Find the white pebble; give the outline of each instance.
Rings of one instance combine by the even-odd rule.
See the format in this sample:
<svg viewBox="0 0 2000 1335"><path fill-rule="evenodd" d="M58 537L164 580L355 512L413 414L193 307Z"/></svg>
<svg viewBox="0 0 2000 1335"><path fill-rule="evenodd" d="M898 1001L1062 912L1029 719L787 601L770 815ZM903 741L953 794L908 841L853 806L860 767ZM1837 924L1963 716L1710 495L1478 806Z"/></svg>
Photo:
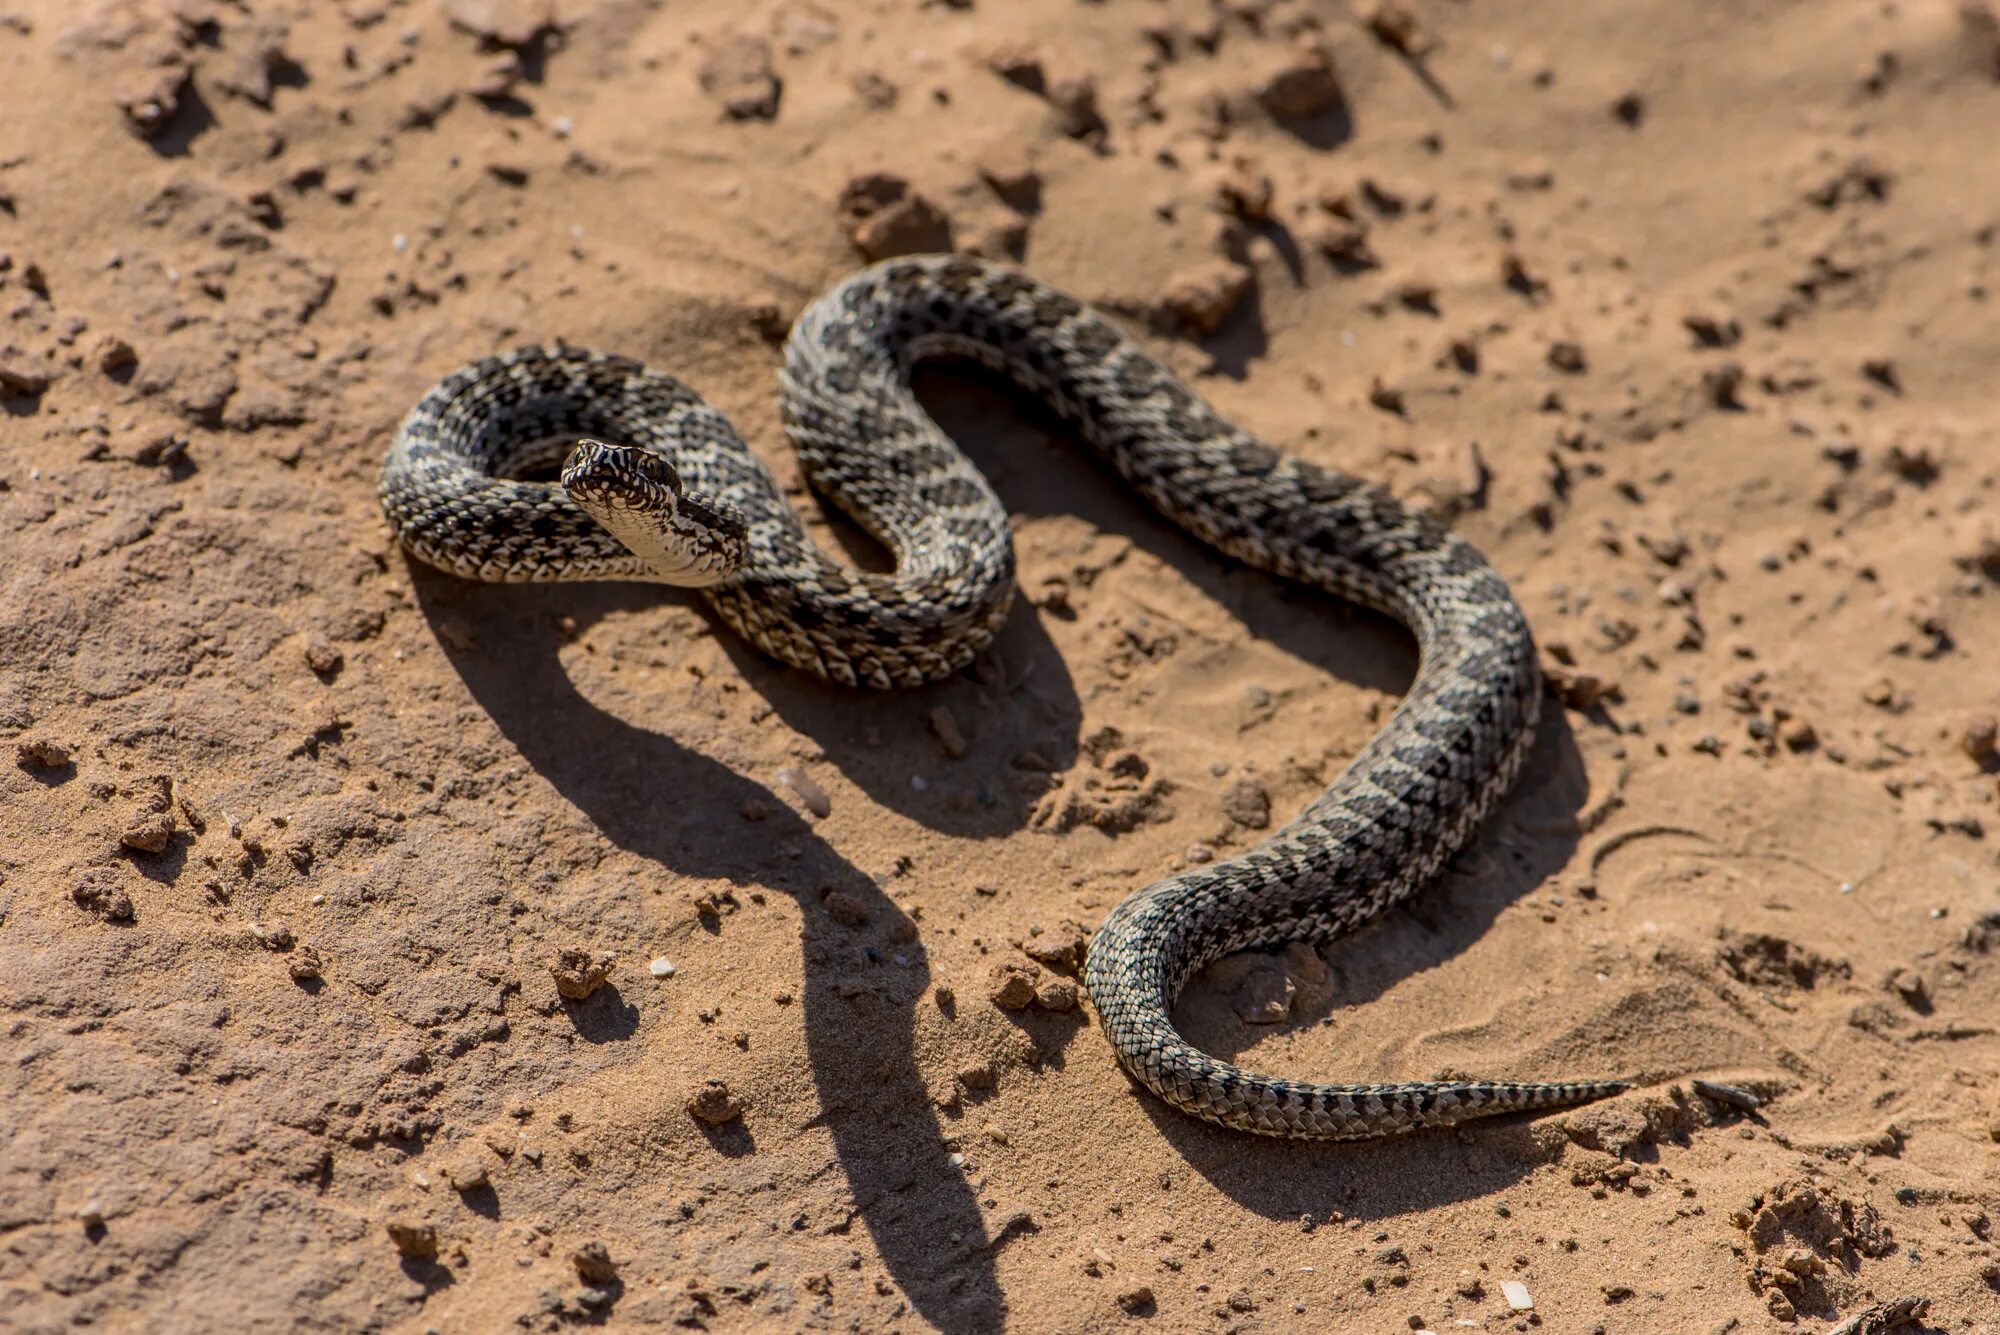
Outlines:
<svg viewBox="0 0 2000 1335"><path fill-rule="evenodd" d="M567 138L573 132L573 120L567 115L556 117L551 124L552 133L558 138Z"/></svg>
<svg viewBox="0 0 2000 1335"><path fill-rule="evenodd" d="M677 969L666 957L657 957L650 962L649 969L653 977L663 979L673 976Z"/></svg>
<svg viewBox="0 0 2000 1335"><path fill-rule="evenodd" d="M921 792L927 790L927 784L924 778L919 775L912 775L910 780L912 788L917 791Z"/></svg>
<svg viewBox="0 0 2000 1335"><path fill-rule="evenodd" d="M1524 1283L1514 1280L1502 1281L1501 1288L1504 1296L1511 1309L1518 1311L1531 1311L1535 1305L1532 1295Z"/></svg>

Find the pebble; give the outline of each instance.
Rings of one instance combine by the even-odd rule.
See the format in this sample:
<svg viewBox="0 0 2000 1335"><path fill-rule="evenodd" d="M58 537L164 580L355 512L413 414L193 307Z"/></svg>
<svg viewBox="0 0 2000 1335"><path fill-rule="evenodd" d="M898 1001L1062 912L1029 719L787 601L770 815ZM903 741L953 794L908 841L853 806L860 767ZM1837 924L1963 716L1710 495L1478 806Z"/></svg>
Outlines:
<svg viewBox="0 0 2000 1335"><path fill-rule="evenodd" d="M474 1152L468 1152L445 1166L443 1173L448 1183L459 1193L469 1193L489 1185L489 1174L485 1162Z"/></svg>
<svg viewBox="0 0 2000 1335"><path fill-rule="evenodd" d="M72 764L72 751L68 746L48 738L34 737L18 741L16 748L17 763L24 768L52 771L67 768Z"/></svg>
<svg viewBox="0 0 2000 1335"><path fill-rule="evenodd" d="M1324 52L1310 51L1288 57L1269 71L1256 85L1255 97L1267 114L1280 121L1307 119L1335 109L1343 103L1343 95L1330 60Z"/></svg>
<svg viewBox="0 0 2000 1335"><path fill-rule="evenodd" d="M1533 1311L1535 1304L1532 1295L1525 1284L1516 1280L1504 1280L1501 1285L1502 1293L1510 1308L1516 1311Z"/></svg>
<svg viewBox="0 0 2000 1335"><path fill-rule="evenodd" d="M929 724L947 757L956 758L963 756L968 747L967 741L954 716L946 706L937 706L929 712Z"/></svg>
<svg viewBox="0 0 2000 1335"><path fill-rule="evenodd" d="M1587 361L1581 345L1573 341L1558 341L1551 344L1547 351L1547 359L1552 367L1567 374L1580 374L1587 368Z"/></svg>
<svg viewBox="0 0 2000 1335"><path fill-rule="evenodd" d="M1056 115L1057 128L1067 137L1081 140L1101 138L1108 129L1099 109L1096 80L1090 75L1080 75L1059 80L1049 85L1046 96Z"/></svg>
<svg viewBox="0 0 2000 1335"><path fill-rule="evenodd" d="M435 1225L402 1219L391 1219L384 1225L389 1238L402 1255L416 1259L434 1259L438 1252L438 1237Z"/></svg>
<svg viewBox="0 0 2000 1335"><path fill-rule="evenodd" d="M725 115L732 120L773 120L778 110L782 86L773 68L771 48L765 39L747 34L731 34L716 40L703 57L697 77L702 91L721 104Z"/></svg>
<svg viewBox="0 0 2000 1335"><path fill-rule="evenodd" d="M794 766L786 766L778 770L774 777L778 782L791 790L815 817L824 818L831 813L831 801L824 789L804 771Z"/></svg>
<svg viewBox="0 0 2000 1335"><path fill-rule="evenodd" d="M1025 1009L1037 1000L1037 969L1017 961L1004 961L992 969L989 997L993 1004L1002 1010L1017 1011Z"/></svg>
<svg viewBox="0 0 2000 1335"><path fill-rule="evenodd" d="M664 979L672 977L676 972L676 968L670 960L665 957L656 957L649 963L649 972L655 979Z"/></svg>
<svg viewBox="0 0 2000 1335"><path fill-rule="evenodd" d="M1119 1307L1124 1311L1131 1314L1139 1314L1151 1310L1155 1305L1155 1295L1150 1286L1145 1284L1137 1284L1120 1290L1115 1299Z"/></svg>
<svg viewBox="0 0 2000 1335"><path fill-rule="evenodd" d="M307 637L302 648L303 657L310 670L323 678L331 676L339 670L343 662L342 654L325 635L315 632Z"/></svg>
<svg viewBox="0 0 2000 1335"><path fill-rule="evenodd" d="M1165 283L1159 302L1159 309L1172 323L1190 330L1200 336L1211 335L1250 292L1255 278L1247 268L1224 259L1216 259L1181 271Z"/></svg>
<svg viewBox="0 0 2000 1335"><path fill-rule="evenodd" d="M593 1240L584 1243L573 1252L570 1259L581 1278L587 1282L600 1285L614 1282L617 1278L617 1268L603 1243Z"/></svg>
<svg viewBox="0 0 2000 1335"><path fill-rule="evenodd" d="M1961 750L1977 764L1983 768L1992 764L2000 754L2000 720L1988 715L1971 720L1962 730L1959 741Z"/></svg>
<svg viewBox="0 0 2000 1335"><path fill-rule="evenodd" d="M550 970L560 995L571 1000L584 1000L606 983L614 964L614 957L607 953L594 954L578 947L568 947L560 950L550 965Z"/></svg>
<svg viewBox="0 0 2000 1335"><path fill-rule="evenodd" d="M1271 803L1267 790L1256 780L1240 777L1225 789L1222 800L1224 813L1233 822L1249 829L1264 829L1270 825Z"/></svg>
<svg viewBox="0 0 2000 1335"><path fill-rule="evenodd" d="M121 843L127 848L151 854L163 852L171 841L175 828L172 810L172 782L164 776L154 776L140 785L144 792L137 800L130 823L120 836Z"/></svg>
<svg viewBox="0 0 2000 1335"><path fill-rule="evenodd" d="M1046 74L1039 51L1031 42L1019 41L998 44L984 53L981 61L993 72L1009 82L1032 93L1041 94L1047 90Z"/></svg>
<svg viewBox="0 0 2000 1335"><path fill-rule="evenodd" d="M308 982L322 978L322 961L317 949L309 944L298 946L287 961L287 968L290 975L295 981Z"/></svg>
<svg viewBox="0 0 2000 1335"><path fill-rule="evenodd" d="M480 39L489 46L522 49L532 46L558 27L554 0L444 0L443 11L453 26Z"/></svg>
<svg viewBox="0 0 2000 1335"><path fill-rule="evenodd" d="M747 1104L732 1094L725 1081L718 1079L705 1080L703 1087L688 1099L686 1106L688 1112L699 1121L712 1126L720 1126L740 1118L747 1108Z"/></svg>

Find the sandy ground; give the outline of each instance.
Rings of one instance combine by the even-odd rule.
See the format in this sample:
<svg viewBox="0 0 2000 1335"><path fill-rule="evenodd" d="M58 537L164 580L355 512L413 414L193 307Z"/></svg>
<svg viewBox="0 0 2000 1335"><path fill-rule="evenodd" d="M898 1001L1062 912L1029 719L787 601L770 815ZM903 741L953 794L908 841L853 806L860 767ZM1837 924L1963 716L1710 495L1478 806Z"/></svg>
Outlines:
<svg viewBox="0 0 2000 1335"><path fill-rule="evenodd" d="M0 1325L9 1331L637 1329L1817 1331L1891 1297L1929 1296L1931 1330L2000 1331L2000 900L1995 890L2000 431L2000 19L1948 0L1587 4L1420 0L1405 11L1255 0L652 3L647 0L0 0L0 1057ZM677 595L638 587L478 588L408 565L377 513L374 474L397 418L435 378L474 355L556 336L645 358L697 384L795 481L774 415L777 342L794 313L867 254L942 245L1005 256L1122 316L1227 412L1292 452L1374 477L1451 517L1514 582L1561 692L1518 793L1441 883L1324 958L1225 960L1190 991L1181 1019L1205 1048L1303 1078L1632 1076L1635 1092L1579 1111L1350 1147L1273 1144L1195 1124L1130 1086L1070 986L1079 934L1148 878L1260 838L1361 747L1413 669L1394 627L1224 564L1154 519L1005 392L954 372L928 376L927 399L1016 511L1023 597L997 649L960 680L909 695L855 696L770 666ZM1032 969L1033 1004L1000 1010L994 971ZM1754 1112L1697 1094L1697 1077L1752 1090Z"/></svg>

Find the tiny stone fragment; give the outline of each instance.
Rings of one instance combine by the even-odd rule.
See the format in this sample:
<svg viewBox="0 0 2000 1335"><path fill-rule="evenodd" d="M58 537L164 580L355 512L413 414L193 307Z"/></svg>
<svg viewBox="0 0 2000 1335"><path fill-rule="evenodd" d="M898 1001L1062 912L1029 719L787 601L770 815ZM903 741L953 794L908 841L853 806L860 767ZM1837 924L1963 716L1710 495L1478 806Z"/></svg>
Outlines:
<svg viewBox="0 0 2000 1335"><path fill-rule="evenodd" d="M1342 101L1342 93L1330 61L1323 52L1313 51L1291 57L1270 71L1257 85L1255 92L1258 102L1269 115L1280 121L1306 119L1338 107Z"/></svg>
<svg viewBox="0 0 2000 1335"><path fill-rule="evenodd" d="M436 1228L431 1224L401 1219L392 1219L385 1224L389 1238L402 1255L415 1259L434 1259L438 1251L438 1240Z"/></svg>
<svg viewBox="0 0 2000 1335"><path fill-rule="evenodd" d="M602 1285L611 1283L617 1279L617 1268L603 1243L595 1240L582 1244L571 1256L571 1262L582 1279L589 1283Z"/></svg>
<svg viewBox="0 0 2000 1335"><path fill-rule="evenodd" d="M17 763L24 768L50 771L69 767L72 763L72 753L68 746L47 737L30 737L18 742L16 748Z"/></svg>
<svg viewBox="0 0 2000 1335"><path fill-rule="evenodd" d="M453 1189L461 1193L469 1193L489 1185L489 1173L484 1160L474 1151L469 1151L445 1166L444 1175Z"/></svg>
<svg viewBox="0 0 2000 1335"><path fill-rule="evenodd" d="M952 229L949 217L926 197L914 191L905 179L888 173L871 173L851 178L841 191L835 207L848 226L852 243L871 261L905 255L952 250Z"/></svg>
<svg viewBox="0 0 2000 1335"><path fill-rule="evenodd" d="M992 973L992 984L989 995L994 1005L1004 1010L1015 1011L1024 1009L1036 1001L1038 971L1031 966L1015 961L1005 961L995 967Z"/></svg>
<svg viewBox="0 0 2000 1335"><path fill-rule="evenodd" d="M1137 1284L1120 1291L1116 1296L1117 1305L1125 1312L1136 1315L1151 1311L1155 1305L1155 1295L1149 1285Z"/></svg>
<svg viewBox="0 0 2000 1335"><path fill-rule="evenodd" d="M778 770L774 776L777 781L791 790L814 816L823 818L829 815L831 810L830 798L819 784L801 769L793 766L786 766Z"/></svg>
<svg viewBox="0 0 2000 1335"><path fill-rule="evenodd" d="M171 841L175 828L172 807L171 781L164 776L154 776L141 784L144 792L135 804L134 812L120 838L124 847L151 854L163 852Z"/></svg>
<svg viewBox="0 0 2000 1335"><path fill-rule="evenodd" d="M731 1093L725 1081L718 1079L709 1079L686 1103L687 1111L699 1121L712 1126L719 1126L738 1119L746 1109L747 1105Z"/></svg>
<svg viewBox="0 0 2000 1335"><path fill-rule="evenodd" d="M1213 333L1250 292L1254 279L1249 270L1230 261L1218 259L1181 272L1166 283L1160 301L1161 310L1174 323L1202 336Z"/></svg>
<svg viewBox="0 0 2000 1335"><path fill-rule="evenodd" d="M1072 1011L1078 1006L1079 994L1077 984L1069 978L1051 976L1042 980L1035 989L1034 1003L1039 1009L1060 1013Z"/></svg>
<svg viewBox="0 0 2000 1335"><path fill-rule="evenodd" d="M293 979L300 982L307 982L318 979L322 976L322 962L318 950L309 944L299 946L287 961L288 972Z"/></svg>
<svg viewBox="0 0 2000 1335"><path fill-rule="evenodd" d="M574 1000L585 1000L606 982L614 964L613 957L607 953L593 954L576 946L561 949L549 968L562 997Z"/></svg>
<svg viewBox="0 0 2000 1335"><path fill-rule="evenodd" d="M1531 1292L1525 1284L1516 1280L1504 1280L1501 1285L1503 1295L1510 1308L1515 1311L1533 1311L1535 1304Z"/></svg>
<svg viewBox="0 0 2000 1335"><path fill-rule="evenodd" d="M1268 791L1254 779L1240 778L1226 788L1223 795L1224 814L1235 823L1249 829L1264 829L1270 825L1271 805Z"/></svg>
<svg viewBox="0 0 2000 1335"><path fill-rule="evenodd" d="M655 979L663 979L671 977L675 974L677 968L665 957L656 957L649 963L649 972Z"/></svg>
<svg viewBox="0 0 2000 1335"><path fill-rule="evenodd" d="M342 666L343 658L340 652L325 635L315 632L308 636L303 646L303 656L310 670L322 677L330 676Z"/></svg>
<svg viewBox="0 0 2000 1335"><path fill-rule="evenodd" d="M733 33L716 40L704 56L698 73L701 89L722 105L725 115L732 120L773 119L778 109L782 86L772 67L770 45L761 37Z"/></svg>
<svg viewBox="0 0 2000 1335"><path fill-rule="evenodd" d="M954 716L949 709L940 705L929 712L929 723L947 757L957 758L963 756L968 747L967 741Z"/></svg>

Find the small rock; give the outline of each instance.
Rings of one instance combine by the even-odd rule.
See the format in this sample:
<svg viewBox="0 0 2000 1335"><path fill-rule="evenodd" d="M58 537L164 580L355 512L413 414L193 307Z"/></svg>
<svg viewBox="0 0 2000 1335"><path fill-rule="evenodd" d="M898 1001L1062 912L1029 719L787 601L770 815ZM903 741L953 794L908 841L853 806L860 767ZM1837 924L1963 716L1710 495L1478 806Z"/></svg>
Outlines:
<svg viewBox="0 0 2000 1335"><path fill-rule="evenodd" d="M331 676L339 670L343 662L342 654L325 635L315 632L307 636L302 649L304 659L310 670L323 678Z"/></svg>
<svg viewBox="0 0 2000 1335"><path fill-rule="evenodd" d="M93 1198L79 1206L76 1213L77 1219L88 1229L94 1230L104 1228L106 1224L106 1216L102 1202Z"/></svg>
<svg viewBox="0 0 2000 1335"><path fill-rule="evenodd" d="M478 38L488 46L524 49L534 46L558 27L554 0L444 0L443 9L448 20L453 26Z"/></svg>
<svg viewBox="0 0 2000 1335"><path fill-rule="evenodd" d="M1504 1280L1501 1285L1502 1293L1510 1309L1517 1311L1533 1311L1535 1304L1531 1292L1525 1284L1516 1280Z"/></svg>
<svg viewBox="0 0 2000 1335"><path fill-rule="evenodd" d="M277 953L291 950L295 944L295 937L290 927L282 922L261 923L253 922L250 926L251 933L263 947Z"/></svg>
<svg viewBox="0 0 2000 1335"><path fill-rule="evenodd" d="M17 764L23 768L50 771L68 768L72 763L72 752L68 746L47 737L31 737L20 740L16 746Z"/></svg>
<svg viewBox="0 0 2000 1335"><path fill-rule="evenodd" d="M573 1000L586 1000L606 982L614 966L614 957L607 953L594 954L581 948L569 947L560 950L550 967L557 989L563 997Z"/></svg>
<svg viewBox="0 0 2000 1335"><path fill-rule="evenodd" d="M1008 1011L1019 1011L1034 1003L1037 997L1039 970L1018 961L1004 961L994 967L991 976L990 998L995 1006Z"/></svg>
<svg viewBox="0 0 2000 1335"><path fill-rule="evenodd" d="M1045 73L1038 49L1029 41L1001 43L984 53L982 63L1007 81L1036 94L1042 94L1048 88Z"/></svg>
<svg viewBox="0 0 2000 1335"><path fill-rule="evenodd" d="M1069 978L1051 976L1042 980L1035 988L1034 1003L1039 1009L1059 1013L1074 1011L1079 1003L1079 992L1077 984Z"/></svg>
<svg viewBox="0 0 2000 1335"><path fill-rule="evenodd" d="M1357 16L1374 37L1386 47L1412 59L1420 59L1431 50L1433 43L1424 33L1416 17L1409 9L1391 0L1370 0L1359 8Z"/></svg>
<svg viewBox="0 0 2000 1335"><path fill-rule="evenodd" d="M929 714L929 723L947 757L956 758L963 756L967 749L968 743L954 716L947 707L939 706L932 709Z"/></svg>
<svg viewBox="0 0 2000 1335"><path fill-rule="evenodd" d="M1087 74L1055 81L1047 90L1047 100L1056 113L1056 123L1062 133L1073 139L1101 138L1108 129L1099 110L1097 85L1094 78Z"/></svg>
<svg viewBox="0 0 2000 1335"><path fill-rule="evenodd" d="M136 802L130 822L119 838L125 847L151 854L162 853L171 841L175 828L172 805L172 783L166 776L155 776L142 783L143 793Z"/></svg>
<svg viewBox="0 0 2000 1335"><path fill-rule="evenodd" d="M293 979L300 982L308 982L322 978L322 961L317 949L309 944L299 946L287 961L288 972Z"/></svg>
<svg viewBox="0 0 2000 1335"><path fill-rule="evenodd" d="M594 1240L582 1244L571 1256L571 1262L582 1279L589 1283L601 1285L609 1284L617 1280L617 1268L603 1243Z"/></svg>
<svg viewBox="0 0 2000 1335"><path fill-rule="evenodd" d="M656 957L649 964L649 972L655 979L665 979L674 976L677 968L665 957Z"/></svg>
<svg viewBox="0 0 2000 1335"><path fill-rule="evenodd" d="M988 145L975 155L972 165L980 176L1006 204L1022 212L1032 212L1039 206L1041 179L1025 150L1011 141L999 141Z"/></svg>
<svg viewBox="0 0 2000 1335"><path fill-rule="evenodd" d="M856 897L838 889L829 888L822 891L822 902L835 922L847 927L856 928L865 925L870 917L866 905Z"/></svg>
<svg viewBox="0 0 2000 1335"><path fill-rule="evenodd" d="M1983 768L1993 764L2000 755L2000 721L1992 715L1977 717L1967 724L1961 733L1959 741L1960 747L1967 756Z"/></svg>
<svg viewBox="0 0 2000 1335"><path fill-rule="evenodd" d="M1586 359L1582 347L1576 342L1564 340L1552 343L1547 350L1547 359L1552 367L1567 374L1581 374L1586 368Z"/></svg>
<svg viewBox="0 0 2000 1335"><path fill-rule="evenodd" d="M1051 968L1071 972L1079 967L1084 951L1084 944L1080 930L1051 931L1036 926L1021 944L1023 951L1038 962Z"/></svg>
<svg viewBox="0 0 2000 1335"><path fill-rule="evenodd" d="M1150 1286L1145 1284L1136 1284L1119 1291L1115 1298L1117 1305L1128 1314L1139 1315L1152 1311L1155 1306L1155 1295Z"/></svg>
<svg viewBox="0 0 2000 1335"><path fill-rule="evenodd" d="M445 1165L442 1173L453 1189L463 1194L473 1192L489 1185L489 1173L485 1161L474 1152L469 1152Z"/></svg>
<svg viewBox="0 0 2000 1335"><path fill-rule="evenodd" d="M1920 973L1907 967L1898 967L1889 978L1889 986L1911 1007L1920 1011L1928 1010L1931 1005L1926 982Z"/></svg>
<svg viewBox="0 0 2000 1335"><path fill-rule="evenodd" d="M1796 753L1811 751L1819 745L1819 738L1815 727L1807 720L1795 717L1786 720L1779 729L1779 737L1788 749Z"/></svg>
<svg viewBox="0 0 2000 1335"><path fill-rule="evenodd" d="M725 1081L718 1079L709 1079L687 1102L686 1106L689 1113L698 1120L712 1126L720 1126L740 1118L747 1108L745 1103L731 1094Z"/></svg>
<svg viewBox="0 0 2000 1335"><path fill-rule="evenodd" d="M1250 292L1255 279L1249 269L1226 260L1218 259L1182 271L1165 284L1160 300L1160 308L1174 323L1202 336L1211 335Z"/></svg>
<svg viewBox="0 0 2000 1335"><path fill-rule="evenodd" d="M830 814L831 806L830 798L819 784L801 769L793 766L786 766L778 770L774 776L777 781L791 790L815 817L824 818Z"/></svg>
<svg viewBox="0 0 2000 1335"><path fill-rule="evenodd" d="M1271 804L1268 792L1259 782L1249 778L1239 778L1225 789L1222 799L1224 814L1235 823L1249 829L1264 829L1270 825Z"/></svg>
<svg viewBox="0 0 2000 1335"><path fill-rule="evenodd" d="M1613 116L1628 127L1637 128L1644 120L1646 109L1645 101L1642 95L1636 92L1629 92L1622 95L1612 103L1611 108Z"/></svg>
<svg viewBox="0 0 2000 1335"><path fill-rule="evenodd" d="M701 63L698 76L701 89L722 105L725 115L731 120L774 119L778 109L782 85L774 71L769 43L759 36L731 33L712 42Z"/></svg>
<svg viewBox="0 0 2000 1335"><path fill-rule="evenodd" d="M931 201L912 190L905 179L888 173L870 173L849 179L836 201L836 209L848 226L853 244L871 261L900 255L948 251L952 248L951 220Z"/></svg>
<svg viewBox="0 0 2000 1335"><path fill-rule="evenodd" d="M438 1252L438 1237L435 1225L402 1219L390 1219L385 1226L388 1235L400 1254L415 1259L434 1259Z"/></svg>
<svg viewBox="0 0 2000 1335"><path fill-rule="evenodd" d="M1280 121L1307 119L1340 107L1343 96L1330 60L1323 52L1313 51L1290 56L1264 76L1255 87L1255 97L1267 114Z"/></svg>
<svg viewBox="0 0 2000 1335"><path fill-rule="evenodd" d="M114 335L106 334L99 337L93 347L92 360L103 373L113 374L137 364L137 355L129 342Z"/></svg>

